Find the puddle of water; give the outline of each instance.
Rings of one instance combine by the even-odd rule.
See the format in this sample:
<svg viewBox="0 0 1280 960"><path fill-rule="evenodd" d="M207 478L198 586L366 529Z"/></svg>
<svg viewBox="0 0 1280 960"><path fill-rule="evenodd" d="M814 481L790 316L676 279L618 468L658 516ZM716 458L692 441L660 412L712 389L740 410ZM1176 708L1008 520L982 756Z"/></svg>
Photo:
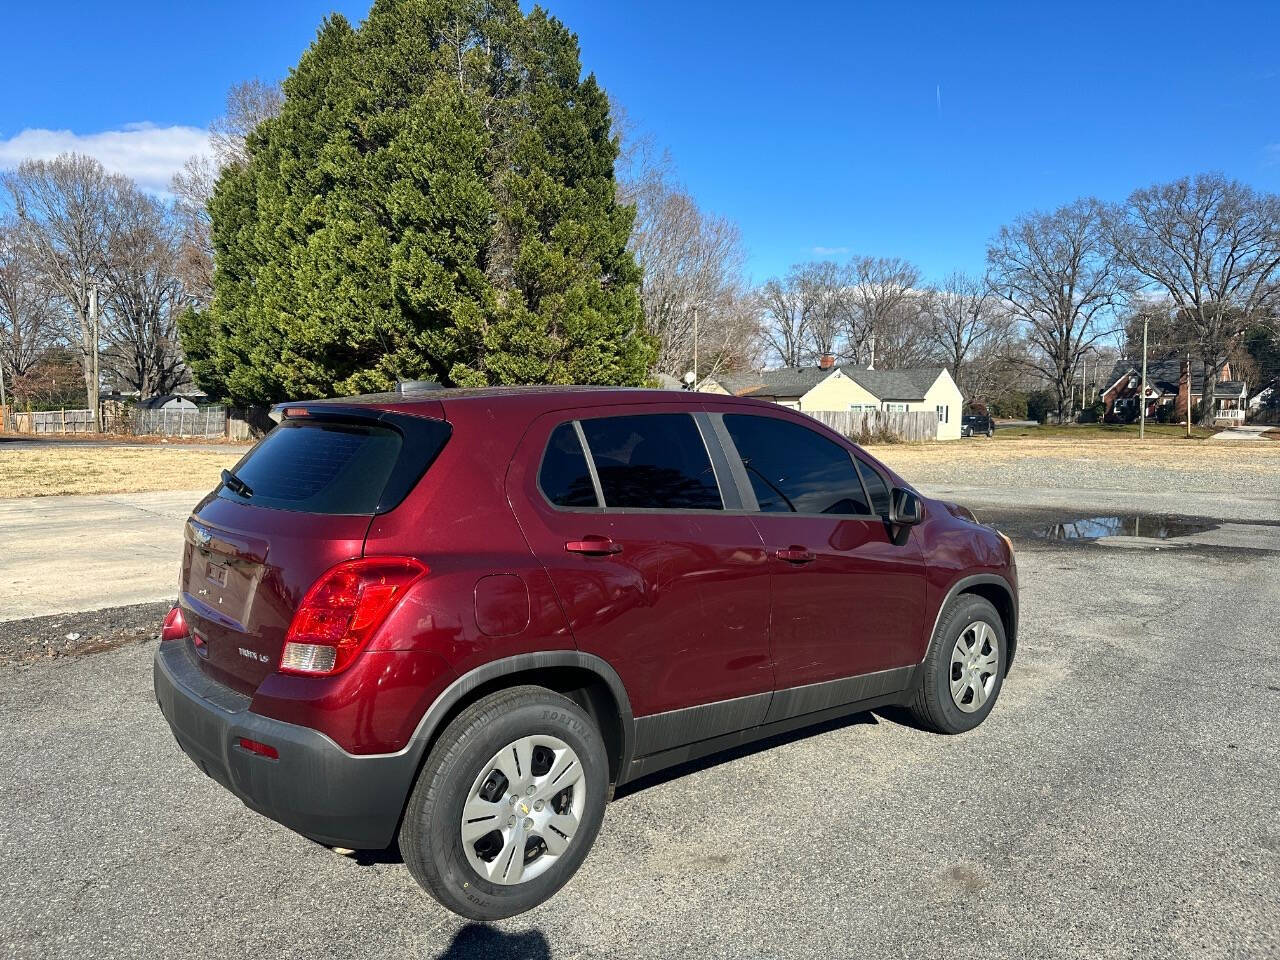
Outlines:
<svg viewBox="0 0 1280 960"><path fill-rule="evenodd" d="M1131 515L1089 517L1055 523L1037 528L1034 532L1037 537L1054 540L1092 540L1112 536L1126 536L1159 539L1170 539L1208 531L1219 527L1215 523L1161 515Z"/></svg>

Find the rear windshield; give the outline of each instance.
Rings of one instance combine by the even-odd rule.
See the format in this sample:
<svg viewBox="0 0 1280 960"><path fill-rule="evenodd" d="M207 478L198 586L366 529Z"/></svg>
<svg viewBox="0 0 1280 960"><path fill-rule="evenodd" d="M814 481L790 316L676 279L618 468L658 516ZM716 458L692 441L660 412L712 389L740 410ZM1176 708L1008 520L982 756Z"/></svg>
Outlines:
<svg viewBox="0 0 1280 960"><path fill-rule="evenodd" d="M385 488L400 458L403 440L399 431L388 427L368 424L285 420L269 434L234 471L252 492L247 498L222 485L219 497L256 506L320 514L345 515L371 514L377 511Z"/></svg>

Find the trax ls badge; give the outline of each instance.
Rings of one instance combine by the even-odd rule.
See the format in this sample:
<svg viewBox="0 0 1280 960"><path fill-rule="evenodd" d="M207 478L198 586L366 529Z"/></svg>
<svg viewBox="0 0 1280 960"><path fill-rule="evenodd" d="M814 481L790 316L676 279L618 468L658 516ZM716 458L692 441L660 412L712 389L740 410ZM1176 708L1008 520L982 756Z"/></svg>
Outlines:
<svg viewBox="0 0 1280 960"><path fill-rule="evenodd" d="M267 654L260 653L240 646L238 649L240 655L255 661L264 663L269 662L269 658Z"/></svg>

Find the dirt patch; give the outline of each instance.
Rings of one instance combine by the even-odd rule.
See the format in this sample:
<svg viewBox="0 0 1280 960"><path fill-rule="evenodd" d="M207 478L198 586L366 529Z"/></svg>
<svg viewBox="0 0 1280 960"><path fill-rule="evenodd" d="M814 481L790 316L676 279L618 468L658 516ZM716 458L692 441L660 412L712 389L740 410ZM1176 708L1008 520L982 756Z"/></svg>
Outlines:
<svg viewBox="0 0 1280 960"><path fill-rule="evenodd" d="M158 639L163 618L171 607L171 603L163 602L118 607L89 612L63 614L0 623L0 666L24 664L61 657L83 656L124 645Z"/></svg>
<svg viewBox="0 0 1280 960"><path fill-rule="evenodd" d="M6 447L0 451L0 498L12 498L75 494L110 494L206 488L212 489L217 483L221 469L233 466L244 453L244 446L228 446L225 451L192 449L176 446L64 446L59 444Z"/></svg>

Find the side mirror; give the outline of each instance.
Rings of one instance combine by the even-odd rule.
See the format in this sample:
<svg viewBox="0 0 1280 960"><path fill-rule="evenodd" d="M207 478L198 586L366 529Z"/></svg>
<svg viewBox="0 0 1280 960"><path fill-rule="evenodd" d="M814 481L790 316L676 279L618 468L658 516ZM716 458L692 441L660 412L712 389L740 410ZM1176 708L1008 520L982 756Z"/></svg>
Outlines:
<svg viewBox="0 0 1280 960"><path fill-rule="evenodd" d="M907 489L895 487L891 493L889 523L898 526L910 526L920 523L923 518L923 508L919 497L913 492Z"/></svg>

